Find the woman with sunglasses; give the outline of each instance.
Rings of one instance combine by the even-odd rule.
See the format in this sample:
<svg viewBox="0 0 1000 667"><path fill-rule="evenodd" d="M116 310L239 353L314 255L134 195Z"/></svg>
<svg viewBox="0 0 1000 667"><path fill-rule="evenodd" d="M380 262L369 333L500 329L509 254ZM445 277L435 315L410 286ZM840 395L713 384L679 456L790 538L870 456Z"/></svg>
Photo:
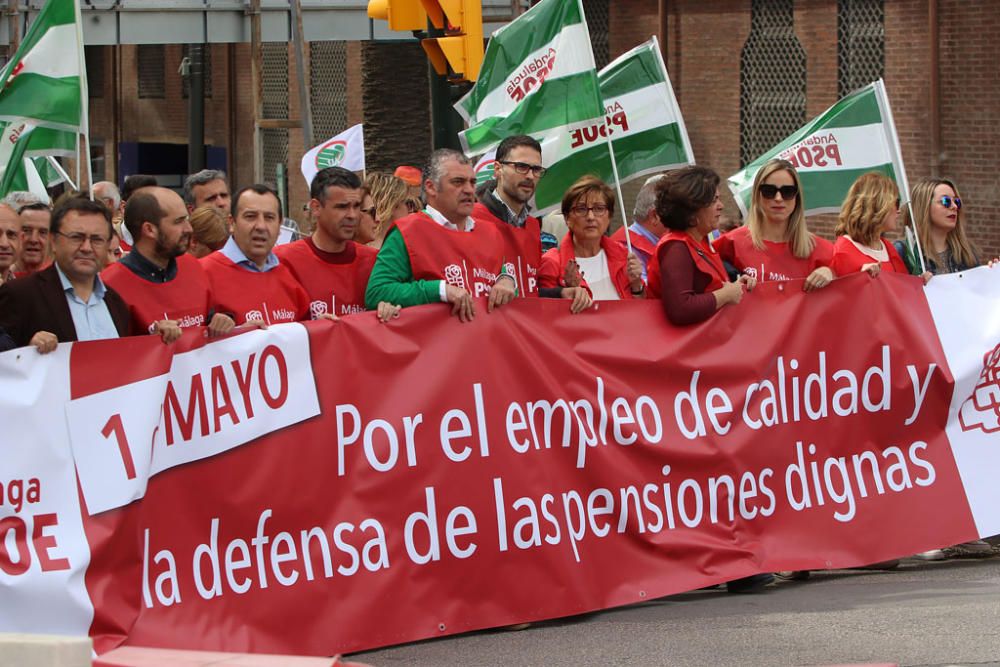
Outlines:
<svg viewBox="0 0 1000 667"><path fill-rule="evenodd" d="M891 179L878 172L869 172L859 177L852 185L842 205L835 232L838 237L834 245L834 253L830 267L837 277L864 271L875 277L881 270L903 273L909 273L905 264L892 244L882 238L884 234L897 232L900 200L897 186Z"/></svg>
<svg viewBox="0 0 1000 667"><path fill-rule="evenodd" d="M420 208L408 200L408 184L398 177L384 173L375 172L369 174L364 184L364 193L361 210L361 218L354 242L379 249L386 233L393 222L419 210Z"/></svg>
<svg viewBox="0 0 1000 667"><path fill-rule="evenodd" d="M835 276L829 266L833 253L833 244L810 233L806 227L802 194L799 178L794 166L789 161L774 159L767 162L757 173L754 182L746 226L734 229L712 243L722 259L742 273L762 281L804 279L804 290L809 291L829 285Z"/></svg>
<svg viewBox="0 0 1000 667"><path fill-rule="evenodd" d="M946 179L926 179L918 182L911 190L910 209L923 254L926 270L935 275L965 271L980 265L978 253L966 234L962 213L962 201L954 183ZM896 249L904 259L911 273L918 274L922 271L915 247L911 249L902 241L896 241Z"/></svg>
<svg viewBox="0 0 1000 667"><path fill-rule="evenodd" d="M708 235L718 227L723 208L719 193L720 178L713 170L698 166L691 166L668 173L657 184L656 208L659 218L668 231L662 236L648 265L648 286L650 297L661 299L666 316L674 325L687 325L707 320L722 307L741 302L744 290L752 290L757 280L745 274L740 276L737 282L730 282L723 261L708 241Z"/></svg>
<svg viewBox="0 0 1000 667"><path fill-rule="evenodd" d="M645 298L645 286L642 279L642 268L638 259L606 235L615 206L615 198L613 190L599 178L587 175L577 180L565 193L561 205L569 230L559 246L548 251L543 255L539 269L539 284L540 288L584 286L595 300L611 300Z"/></svg>

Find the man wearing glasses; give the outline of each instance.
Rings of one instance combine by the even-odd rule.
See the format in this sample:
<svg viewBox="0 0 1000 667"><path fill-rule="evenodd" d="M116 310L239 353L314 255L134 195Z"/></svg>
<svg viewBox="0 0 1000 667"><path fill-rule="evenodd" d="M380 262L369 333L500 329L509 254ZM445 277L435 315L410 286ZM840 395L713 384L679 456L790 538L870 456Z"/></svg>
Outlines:
<svg viewBox="0 0 1000 667"><path fill-rule="evenodd" d="M53 213L49 232L54 263L47 268L24 278L5 283L0 289L0 327L8 333L17 347L32 345L42 354L53 351L60 342L95 340L120 337L129 334L129 310L123 299L112 289L105 286L98 275L111 235L111 212L101 203L82 198L71 198L58 207Z"/></svg>
<svg viewBox="0 0 1000 667"><path fill-rule="evenodd" d="M155 186L134 194L125 206L124 224L134 241L133 250L120 261L109 266L101 275L105 282L119 292L129 305L133 330L159 334L167 344L180 337L182 328L207 325L209 335L223 335L235 327L235 321L223 313L214 313L208 278L197 259L187 253L192 237L192 229L186 206L180 196L167 188Z"/></svg>

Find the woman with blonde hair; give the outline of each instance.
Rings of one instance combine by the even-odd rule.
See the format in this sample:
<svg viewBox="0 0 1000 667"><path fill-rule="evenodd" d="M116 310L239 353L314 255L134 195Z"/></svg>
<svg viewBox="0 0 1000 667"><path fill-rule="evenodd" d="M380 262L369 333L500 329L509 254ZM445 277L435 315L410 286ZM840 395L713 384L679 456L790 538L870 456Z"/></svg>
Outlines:
<svg viewBox="0 0 1000 667"><path fill-rule="evenodd" d="M384 173L375 172L368 175L364 185L365 195L362 204L362 219L355 242L369 245L376 248L380 247L387 231L395 221L418 210L408 202L408 186L401 178Z"/></svg>
<svg viewBox="0 0 1000 667"><path fill-rule="evenodd" d="M919 247L923 252L926 270L935 275L959 272L979 266L981 262L975 247L966 234L962 211L963 203L954 182L947 179L936 178L921 180L911 190L910 210L919 242ZM911 273L920 274L922 270L916 245L897 241L896 248L903 257Z"/></svg>
<svg viewBox="0 0 1000 667"><path fill-rule="evenodd" d="M892 244L882 238L884 234L897 232L900 205L899 192L895 183L889 178L879 172L869 172L859 177L852 185L842 205L835 232L838 237L834 245L834 254L830 266L837 276L864 271L875 277L881 270L903 273L909 273L905 264Z"/></svg>
<svg viewBox="0 0 1000 667"><path fill-rule="evenodd" d="M188 253L199 259L208 255L224 246L229 237L228 222L224 213L212 205L205 205L192 212L189 218L192 229L191 241L188 249Z"/></svg>
<svg viewBox="0 0 1000 667"><path fill-rule="evenodd" d="M762 281L805 279L803 289L809 291L828 285L835 278L829 265L833 255L833 244L809 232L805 222L803 195L799 177L793 165L786 160L772 159L763 165L754 179L751 201L746 225L728 232L712 243L722 258L741 272Z"/></svg>

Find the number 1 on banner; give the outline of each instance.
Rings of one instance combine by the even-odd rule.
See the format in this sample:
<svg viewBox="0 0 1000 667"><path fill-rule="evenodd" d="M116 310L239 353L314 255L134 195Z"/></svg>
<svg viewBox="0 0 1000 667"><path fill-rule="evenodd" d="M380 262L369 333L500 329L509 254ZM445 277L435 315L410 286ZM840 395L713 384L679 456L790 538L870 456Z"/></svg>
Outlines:
<svg viewBox="0 0 1000 667"><path fill-rule="evenodd" d="M125 469L126 475L129 480L134 480L136 477L135 467L134 463L125 432L120 413L116 413L106 423L101 433L106 439L113 435L117 443Z"/></svg>

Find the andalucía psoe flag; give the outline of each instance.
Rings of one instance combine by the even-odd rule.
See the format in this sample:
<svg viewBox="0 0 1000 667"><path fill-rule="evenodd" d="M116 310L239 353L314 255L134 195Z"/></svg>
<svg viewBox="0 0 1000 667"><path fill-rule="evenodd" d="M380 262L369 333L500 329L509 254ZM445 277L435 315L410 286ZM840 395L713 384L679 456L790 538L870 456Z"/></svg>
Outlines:
<svg viewBox="0 0 1000 667"><path fill-rule="evenodd" d="M614 149L620 183L646 175L694 163L693 153L683 120L662 57L658 41L655 37L619 57L599 72L599 83L606 116L588 126L565 131L562 135L542 137L543 159L549 171L538 183L535 198L536 210L540 215L556 207L571 184L583 174L595 174L610 184L615 179L606 141L610 138Z"/></svg>
<svg viewBox="0 0 1000 667"><path fill-rule="evenodd" d="M357 124L308 151L301 160L301 170L307 184L311 184L317 172L328 167L339 166L351 171L365 171L365 150L363 128L363 124Z"/></svg>
<svg viewBox="0 0 1000 667"><path fill-rule="evenodd" d="M77 156L77 138L76 133L35 126L28 122L0 123L0 197L12 191L30 191L48 201L47 188L65 179L64 173L60 173L50 161L57 155L68 156Z"/></svg>
<svg viewBox="0 0 1000 667"><path fill-rule="evenodd" d="M908 186L895 127L883 81L879 80L843 98L818 117L728 179L728 184L743 214L747 214L754 177L763 164L775 157L789 160L796 168L800 177L807 214L838 212L852 183L865 172L878 171L895 180L904 203L909 201Z"/></svg>
<svg viewBox="0 0 1000 667"><path fill-rule="evenodd" d="M592 48L581 0L544 0L493 34L488 44L476 85L454 106L471 127L459 134L466 155L486 153L507 136L522 134L536 136L589 125L603 114Z"/></svg>

